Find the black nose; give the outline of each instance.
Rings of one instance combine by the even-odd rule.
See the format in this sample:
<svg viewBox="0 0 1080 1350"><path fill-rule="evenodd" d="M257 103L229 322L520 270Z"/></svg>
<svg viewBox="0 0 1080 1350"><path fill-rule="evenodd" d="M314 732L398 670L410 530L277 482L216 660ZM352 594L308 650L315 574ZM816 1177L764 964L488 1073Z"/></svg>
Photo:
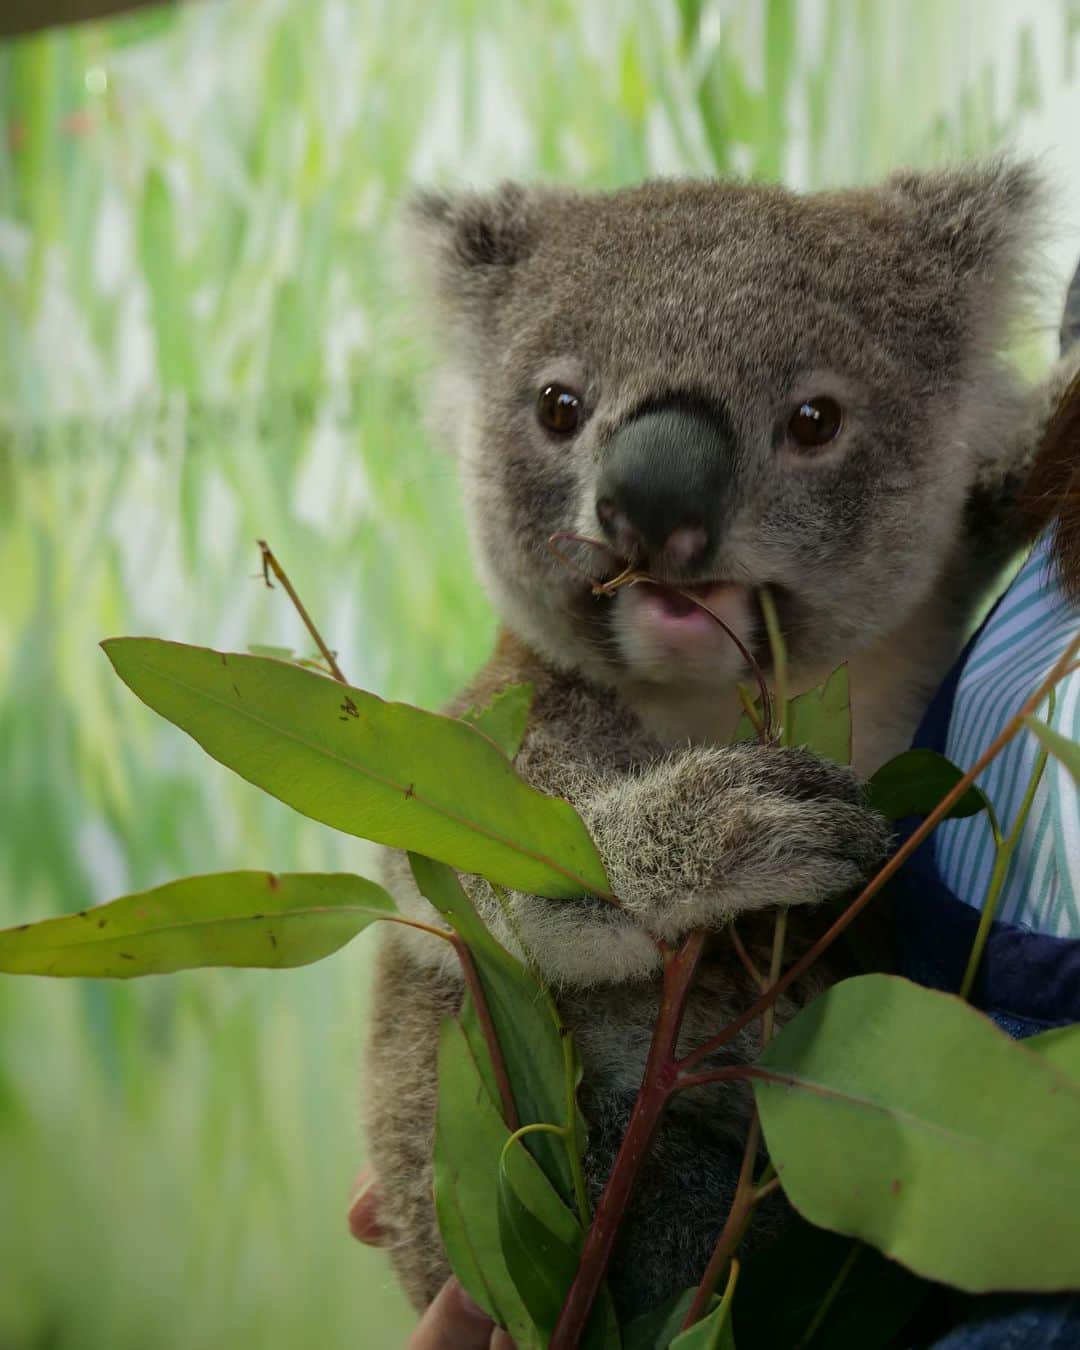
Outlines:
<svg viewBox="0 0 1080 1350"><path fill-rule="evenodd" d="M650 406L619 427L608 443L596 501L596 514L606 535L625 558L659 560L679 570L692 570L707 558L723 523L729 492L732 455L731 434L722 408L681 398Z"/></svg>

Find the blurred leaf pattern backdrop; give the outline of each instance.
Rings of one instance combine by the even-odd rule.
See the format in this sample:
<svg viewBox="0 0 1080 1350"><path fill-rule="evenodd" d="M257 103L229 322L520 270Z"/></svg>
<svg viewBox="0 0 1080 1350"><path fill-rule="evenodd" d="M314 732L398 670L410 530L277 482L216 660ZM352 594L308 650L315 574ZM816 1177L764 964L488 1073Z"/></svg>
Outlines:
<svg viewBox="0 0 1080 1350"><path fill-rule="evenodd" d="M0 60L0 924L75 909L185 873L236 867L365 870L366 848L296 816L216 766L120 687L95 644L107 634L151 634L233 648L264 642L310 651L285 597L257 580L256 536L269 538L354 681L385 695L437 707L486 656L495 625L470 569L451 463L419 404L428 353L409 326L392 223L412 181L483 184L507 175L610 187L653 174L736 174L809 186L868 180L903 164L930 165L1008 145L1043 152L1062 189L1045 325L1027 339L1031 360L1046 359L1064 277L1080 246L1080 0L404 0L204 0L7 42ZM344 1212L362 1149L360 1061L370 948L363 940L325 964L292 973L199 972L129 986L8 980L0 984L0 1349L5 1350L282 1350L401 1346L411 1319L382 1255L347 1239Z"/></svg>

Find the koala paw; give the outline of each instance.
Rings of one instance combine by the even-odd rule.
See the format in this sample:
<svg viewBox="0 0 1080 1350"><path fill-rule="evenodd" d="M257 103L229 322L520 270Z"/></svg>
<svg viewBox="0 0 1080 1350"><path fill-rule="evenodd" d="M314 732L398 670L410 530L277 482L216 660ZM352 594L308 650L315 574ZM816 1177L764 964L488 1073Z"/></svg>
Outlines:
<svg viewBox="0 0 1080 1350"><path fill-rule="evenodd" d="M670 940L695 926L721 926L740 912L769 906L814 903L857 887L872 875L887 855L891 833L886 821L866 806L860 781L853 772L802 749L745 745L718 749L698 748L679 753L604 789L584 813L600 845L614 889L623 904L650 932Z"/></svg>

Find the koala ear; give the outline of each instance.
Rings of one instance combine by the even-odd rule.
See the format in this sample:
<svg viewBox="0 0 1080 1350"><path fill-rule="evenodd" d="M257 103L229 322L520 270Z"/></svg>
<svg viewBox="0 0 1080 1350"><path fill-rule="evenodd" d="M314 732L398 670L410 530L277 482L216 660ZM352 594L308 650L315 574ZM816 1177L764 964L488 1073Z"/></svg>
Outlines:
<svg viewBox="0 0 1080 1350"><path fill-rule="evenodd" d="M940 349L940 361L949 366L947 347L966 353L969 361L1002 353L1018 320L1033 321L1044 300L1048 280L1037 248L1048 232L1049 188L1034 163L1001 159L987 163L928 173L902 173L889 179L882 190L887 209L900 232L899 242L911 272L907 305L922 307L923 345L933 336L950 340Z"/></svg>
<svg viewBox="0 0 1080 1350"><path fill-rule="evenodd" d="M414 238L438 257L444 267L456 268L464 274L490 269L511 267L527 255L534 237L527 191L518 184L505 183L489 193L420 190L408 201L408 215Z"/></svg>
<svg viewBox="0 0 1080 1350"><path fill-rule="evenodd" d="M928 173L901 172L888 180L885 191L901 204L908 228L917 234L916 246L928 256L937 256L961 277L994 279L1003 271L1026 262L1029 250L1044 232L1050 196L1043 178L1034 163L999 159L987 163Z"/></svg>

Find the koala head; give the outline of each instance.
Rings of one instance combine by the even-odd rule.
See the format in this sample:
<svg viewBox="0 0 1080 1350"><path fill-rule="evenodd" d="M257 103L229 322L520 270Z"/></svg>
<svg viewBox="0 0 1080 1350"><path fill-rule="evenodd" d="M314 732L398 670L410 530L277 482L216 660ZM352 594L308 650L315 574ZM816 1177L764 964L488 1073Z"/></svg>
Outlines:
<svg viewBox="0 0 1080 1350"><path fill-rule="evenodd" d="M578 549L576 561L609 578L624 558L703 597L759 654L767 656L756 596L767 585L775 598L792 658L798 665L836 662L897 627L932 592L962 532L962 515L976 479L1007 439L1017 397L999 354L1027 285L1024 271L1041 184L1029 166L998 164L948 173L899 176L876 188L797 195L785 189L706 181L658 181L606 194L505 185L488 194L421 194L411 206L444 359L434 429L459 452L472 538L481 570L503 621L549 660L607 683L639 682L676 688L744 676L742 660L723 632L688 601L643 583L602 598L554 557L546 542L554 533L573 532L604 540L610 552Z"/></svg>

